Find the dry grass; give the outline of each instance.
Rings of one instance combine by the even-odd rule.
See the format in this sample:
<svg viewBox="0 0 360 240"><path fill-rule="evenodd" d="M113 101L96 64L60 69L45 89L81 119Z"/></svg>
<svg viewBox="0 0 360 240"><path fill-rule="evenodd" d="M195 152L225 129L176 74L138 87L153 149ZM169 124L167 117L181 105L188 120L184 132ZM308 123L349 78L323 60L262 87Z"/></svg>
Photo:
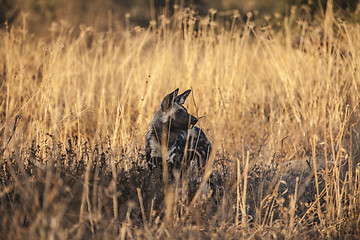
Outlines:
<svg viewBox="0 0 360 240"><path fill-rule="evenodd" d="M0 190L1 212L0 233L10 239L30 237L51 239L114 238L147 238L151 239L174 238L233 238L266 239L281 238L350 238L359 235L360 188L360 170L359 77L358 64L360 44L360 26L333 19L330 10L322 22L313 24L286 18L282 31L273 31L271 27L255 28L252 22L240 24L235 15L230 30L224 30L209 18L198 20L190 10L176 12L171 19L164 18L147 29L135 28L120 32L100 33L84 26L77 37L71 27L63 25L54 26L49 32L50 39L40 39L27 33L25 21L22 27L12 27L0 32L0 45L2 73L0 80L1 185ZM185 180L180 180L164 193L160 172L150 173L144 162L143 152L144 138L148 126L163 96L178 87L183 90L193 88L192 94L187 103L189 111L200 118L199 124L213 143L214 172L210 179L213 195L208 197L195 194L198 188Z"/></svg>

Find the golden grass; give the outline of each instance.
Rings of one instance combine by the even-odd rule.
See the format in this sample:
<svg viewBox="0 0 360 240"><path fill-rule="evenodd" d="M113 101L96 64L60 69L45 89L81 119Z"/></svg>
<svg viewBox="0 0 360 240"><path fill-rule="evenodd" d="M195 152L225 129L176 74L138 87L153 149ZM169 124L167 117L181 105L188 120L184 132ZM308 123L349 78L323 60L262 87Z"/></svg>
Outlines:
<svg viewBox="0 0 360 240"><path fill-rule="evenodd" d="M0 62L2 67L0 101L0 124L2 161L12 161L12 156L27 156L27 149L37 146L36 164L51 164L59 160L49 152L48 146L63 143L58 149L59 153L68 151L66 141L72 141L80 155L86 151L83 143L88 142L92 146L105 141L112 153L106 160L111 173L105 189L112 202L107 206L113 218L108 231L131 238L220 237L234 238L243 237L299 236L311 226L317 225L308 232L315 231L322 237L340 236L336 232L345 223L354 224L349 227L359 234L359 181L360 126L358 122L359 112L359 77L358 64L360 44L360 26L329 18L317 27L291 18L285 20L283 31L275 31L268 27L254 27L252 22L238 24L239 20L234 18L230 30L224 30L215 22L205 18L198 21L190 10L176 12L170 20L165 18L145 30L139 27L121 32L98 32L90 27L82 27L79 36L74 35L72 26L58 25L49 30L49 39L41 39L26 32L25 22L23 27L10 27L0 32ZM213 143L212 159L216 162L225 158L234 180L226 180L228 191L218 205L216 216L217 225L203 235L202 222L190 223L187 219L193 207L166 196L164 201L171 201L175 208L185 209L181 218L173 210L172 226L157 224L162 218L153 216L140 189L133 189L140 202L143 219L135 224L131 224L131 203L127 214L118 210L118 199L116 182L121 175L118 166L126 170L130 170L135 156L143 152L144 138L149 124L163 97L176 88L182 91L192 87L192 94L186 104L190 112L200 118L199 124ZM92 160L85 157L85 170L82 180L83 185L77 224L72 227L56 225L64 220L54 220L51 230L39 227L45 224L39 215L30 225L38 227L32 233L50 238L65 229L62 236L83 238L85 230L79 230L82 223L88 221L90 231L96 238L96 228L102 220L101 198L90 183ZM314 201L306 203L297 201L308 185L295 180L289 203L278 194L284 163L303 158L311 155L311 176L306 182L314 181ZM250 210L246 205L252 196L247 190L254 183L246 178L255 165L267 166L276 173L260 186L268 186L256 201L257 210ZM49 209L54 186L46 180L61 177L46 169L43 206L39 209ZM4 199L17 186L17 179L2 184L0 197ZM44 211L44 219L50 215L61 219L68 214L66 203L51 213ZM300 216L299 203L305 209ZM249 226L251 216L257 216ZM66 165L73 166L68 157ZM123 221L118 220L121 214L125 216ZM235 209L226 206L232 202Z"/></svg>

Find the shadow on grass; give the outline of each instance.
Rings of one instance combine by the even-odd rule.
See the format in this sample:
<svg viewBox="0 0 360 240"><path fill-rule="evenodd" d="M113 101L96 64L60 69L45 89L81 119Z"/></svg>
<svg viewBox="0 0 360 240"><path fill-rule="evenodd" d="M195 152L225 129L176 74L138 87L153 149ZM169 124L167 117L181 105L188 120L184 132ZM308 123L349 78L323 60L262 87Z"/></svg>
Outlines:
<svg viewBox="0 0 360 240"><path fill-rule="evenodd" d="M243 237L272 239L274 235L281 239L287 236L299 236L323 238L330 237L356 236L359 232L359 224L355 213L359 211L358 206L351 210L345 196L343 203L347 210L341 218L337 218L332 222L324 222L322 214L326 214L326 204L334 204L334 201L326 201L324 194L326 181L318 176L320 197L317 196L316 183L311 167L303 172L289 174L279 164L269 167L253 164L247 174L248 183L244 194L244 180L237 181L237 177L230 168L226 156L217 156L217 165L202 195L193 206L189 205L199 186L199 182L189 180L186 175L173 181L170 186L172 190L170 195L165 198L161 170L157 169L150 171L146 166L142 150L137 150L133 155L112 149L108 141L91 146L88 141L81 141L76 137L70 138L65 145L50 138L49 142L41 146L34 144L26 149L18 149L2 159L0 177L2 185L0 195L0 232L6 233L6 239L43 238L65 239L104 238L147 238L151 239L172 238L209 238L228 238L233 239ZM239 211L244 197L246 217ZM290 207L294 194L298 194L295 208ZM334 228L333 235L326 235L321 230ZM167 208L171 208L170 218L166 220ZM165 205L168 198L172 205Z"/></svg>

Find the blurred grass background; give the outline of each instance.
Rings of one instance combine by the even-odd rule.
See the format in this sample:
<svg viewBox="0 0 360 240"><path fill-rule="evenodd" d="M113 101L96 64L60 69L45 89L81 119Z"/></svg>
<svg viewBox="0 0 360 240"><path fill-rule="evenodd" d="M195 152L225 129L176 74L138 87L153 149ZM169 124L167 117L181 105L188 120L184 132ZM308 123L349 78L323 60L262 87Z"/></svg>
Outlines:
<svg viewBox="0 0 360 240"><path fill-rule="evenodd" d="M107 238L181 238L198 239L204 237L222 239L261 238L300 238L305 233L309 238L354 237L359 235L360 183L359 61L360 57L359 3L351 1L335 1L328 10L324 1L239 1L193 1L193 9L172 7L191 4L185 1L107 1L15 1L1 1L0 60L0 96L1 186L0 231L8 233L7 238L60 239ZM220 172L220 181L215 181L215 187L223 192L214 198L211 204L205 200L191 207L183 188L168 195L170 209L174 209L170 224L163 221L164 207L160 206L166 194L162 194L161 175L148 171L143 156L144 136L162 98L177 87L182 91L192 87L192 94L186 103L189 112L200 118L198 125L202 127L213 144L212 158ZM144 199L146 216L138 209ZM286 171L295 161L300 166ZM185 177L179 184L187 185Z"/></svg>
<svg viewBox="0 0 360 240"><path fill-rule="evenodd" d="M354 30L359 14L359 1L334 0L329 18L325 19L327 1L314 1L287 0L275 1L235 1L231 0L207 1L203 0L185 1L136 0L132 1L101 0L87 1L54 0L42 1L20 0L2 0L1 5L3 55L0 61L3 69L1 117L4 142L11 129L8 123L18 113L31 106L41 112L28 110L28 119L23 121L31 127L26 128L24 136L34 138L33 126L37 124L43 128L43 133L58 131L64 140L74 127L84 128L84 135L93 137L97 134L105 136L118 134L114 125L120 124L121 136L115 136L121 140L133 139L133 128L140 130L135 133L138 144L143 141L142 136L151 118L146 108L156 109L162 93L153 91L160 84L175 80L171 87L192 86L199 91L197 97L204 102L199 114L208 114L207 119L214 120L231 99L238 102L228 114L235 116L238 112L256 114L256 103L262 111L261 116L267 118L272 107L278 115L271 118L280 121L282 108L289 112L288 131L293 131L297 124L309 124L301 129L306 137L313 128L320 129L323 110L316 106L310 117L302 104L297 110L293 99L287 97L280 103L285 92L295 91L289 95L301 96L302 101L315 101L310 90L306 88L300 93L301 88L312 82L299 83L306 79L313 79L316 85L323 86L323 82L316 81L324 76L323 68L334 69L326 72L327 84L340 78L347 83L355 77L349 72L341 71L322 59L321 51L335 51L342 57L355 56L358 36ZM242 124L249 125L249 119L243 118L244 122L232 122L234 132L241 132ZM356 69L356 58L345 59L342 67ZM293 137L296 151L304 144L298 131ZM337 122L341 121L344 111L334 108ZM285 85L280 85L278 79L286 79L289 73L292 81ZM244 91L240 83L246 84L253 92L243 92L240 99L238 93ZM259 138L260 133L256 133L256 126L251 139ZM273 122L271 126L261 126L265 129L273 129L277 123ZM210 82L215 84L201 92L205 85ZM316 55L311 58L303 52L312 52ZM293 47L303 49L301 53L294 51ZM213 99L204 99L210 92ZM215 131L214 127L209 124L205 126ZM284 136L277 136L277 143ZM191 10L180 6L192 6ZM302 69L298 74L293 69ZM351 26L343 25L343 20ZM274 91L270 94L266 87ZM309 60L313 64L304 64ZM77 122L70 119L82 119ZM348 94L355 90L350 88ZM107 109L102 112L97 109Z"/></svg>
<svg viewBox="0 0 360 240"><path fill-rule="evenodd" d="M94 27L98 30L103 31L107 30L110 20L113 27L119 28L123 28L126 23L125 15L130 13L131 23L134 26L139 25L146 28L149 24L149 20L156 18L165 13L165 9L170 9L168 14L171 14L174 6L191 7L196 10L197 14L201 16L207 15L209 9L215 9L225 15L231 15L233 10L237 10L245 20L247 12L252 12L255 19L259 22L273 18L278 19L290 15L291 7L295 6L299 9L301 9L300 13L310 19L317 15L324 15L326 8L326 0L280 0L276 1L258 0L251 1L245 0L135 0L131 1L119 0L95 0L91 1L83 0L74 1L68 0L1 0L0 5L0 19L1 27L4 27L4 23L13 24L20 24L27 17L28 30L33 33L45 33L50 26L55 23L64 22L76 26L83 24ZM358 0L334 0L334 11L348 20L355 21L359 21L359 16L360 6Z"/></svg>

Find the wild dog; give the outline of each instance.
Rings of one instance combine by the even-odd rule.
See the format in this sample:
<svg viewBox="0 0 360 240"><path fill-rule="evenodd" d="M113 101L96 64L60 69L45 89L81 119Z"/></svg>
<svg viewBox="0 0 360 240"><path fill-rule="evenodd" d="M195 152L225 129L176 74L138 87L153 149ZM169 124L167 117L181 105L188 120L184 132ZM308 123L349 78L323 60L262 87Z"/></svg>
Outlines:
<svg viewBox="0 0 360 240"><path fill-rule="evenodd" d="M198 127L193 126L199 121L196 117L188 113L187 109L183 105L192 90L186 91L180 95L178 95L179 88L164 97L160 105L160 109L156 113L150 125L150 129L146 135L145 142L146 158L148 165L151 170L155 168L162 168L162 156L165 156L168 164L169 171L175 169L179 170L188 168L190 166L196 166L200 169L204 167L211 151L211 144L202 130ZM162 139L166 139L166 154L162 155ZM161 138L165 132L167 138Z"/></svg>

